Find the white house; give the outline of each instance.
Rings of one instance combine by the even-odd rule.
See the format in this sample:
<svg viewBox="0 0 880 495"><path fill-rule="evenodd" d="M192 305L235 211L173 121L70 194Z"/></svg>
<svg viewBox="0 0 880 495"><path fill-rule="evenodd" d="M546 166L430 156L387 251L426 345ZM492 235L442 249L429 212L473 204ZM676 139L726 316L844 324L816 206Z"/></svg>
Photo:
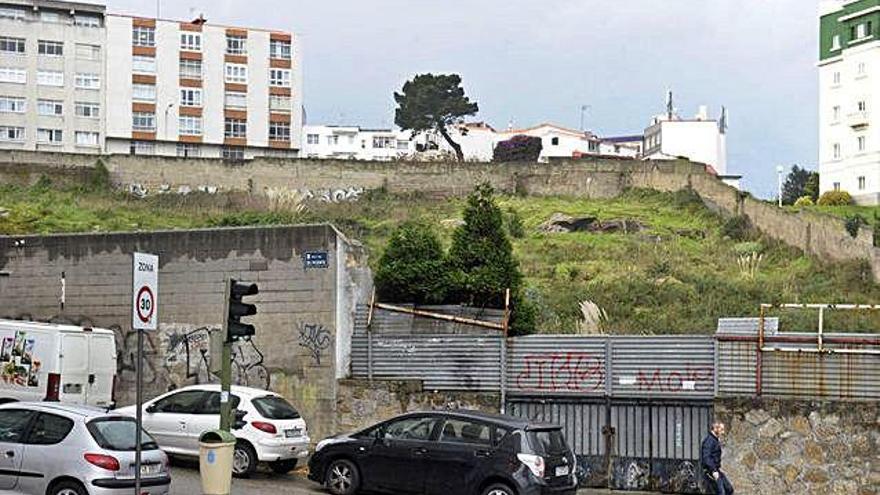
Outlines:
<svg viewBox="0 0 880 495"><path fill-rule="evenodd" d="M673 111L670 98L667 114L655 117L644 133L644 151L641 157L645 160L673 160L681 157L710 166L717 175L724 177L727 173L727 158L726 139L727 121L726 110L722 109L721 116L717 119L709 118L707 107L701 106L699 112L691 119L682 118Z"/></svg>
<svg viewBox="0 0 880 495"><path fill-rule="evenodd" d="M392 129L364 129L357 126L307 125L303 127L303 151L301 156L309 158L387 161L409 157L416 153L415 141L411 139L411 133Z"/></svg>
<svg viewBox="0 0 880 495"><path fill-rule="evenodd" d="M880 6L876 0L838 1L820 2L819 70L819 157L820 191L843 190L850 192L857 203L875 205L880 203L880 112L873 106L880 103Z"/></svg>

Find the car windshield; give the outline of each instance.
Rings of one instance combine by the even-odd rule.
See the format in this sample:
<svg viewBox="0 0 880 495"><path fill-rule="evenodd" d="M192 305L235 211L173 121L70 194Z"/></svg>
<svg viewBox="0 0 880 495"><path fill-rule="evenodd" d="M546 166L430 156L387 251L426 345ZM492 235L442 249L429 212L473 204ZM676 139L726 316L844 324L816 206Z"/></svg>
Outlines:
<svg viewBox="0 0 880 495"><path fill-rule="evenodd" d="M288 402L283 398L279 396L266 396L252 400L254 406L263 417L268 419L285 420L299 419L301 417L297 410Z"/></svg>
<svg viewBox="0 0 880 495"><path fill-rule="evenodd" d="M132 451L136 450L135 436L136 426L135 420L130 418L123 418L110 417L106 418L101 418L88 422L87 427L91 435L101 448L117 451ZM156 442L143 430L141 430L141 446L143 450L153 450L158 448Z"/></svg>
<svg viewBox="0 0 880 495"><path fill-rule="evenodd" d="M527 431L527 436L529 443L535 454L542 455L567 453L568 449L561 431L561 429L547 429L545 430L531 430Z"/></svg>

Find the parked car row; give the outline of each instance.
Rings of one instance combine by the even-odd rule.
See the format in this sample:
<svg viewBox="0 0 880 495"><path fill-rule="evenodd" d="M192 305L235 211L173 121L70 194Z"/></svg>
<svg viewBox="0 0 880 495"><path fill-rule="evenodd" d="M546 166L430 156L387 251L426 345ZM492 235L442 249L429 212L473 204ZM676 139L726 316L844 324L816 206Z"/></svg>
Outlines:
<svg viewBox="0 0 880 495"><path fill-rule="evenodd" d="M325 486L333 495L352 495L362 490L389 494L554 495L573 495L576 490L575 460L559 426L470 411L407 413L353 433L331 437L318 442L309 462L309 478ZM143 451L142 494L168 495L171 481L168 456L198 457L200 433L219 427L220 385L196 385L167 393L143 404L143 429L138 436L135 423L136 407L128 406L111 412L90 406L45 402L10 402L0 406L0 489L35 495L110 495L130 493L135 485L135 443L140 440ZM295 468L299 460L309 457L310 438L304 421L295 408L277 393L233 386L230 397L237 419L233 432L237 440L233 461L233 475L244 478L255 472L258 463L266 463L276 473L286 473Z"/></svg>

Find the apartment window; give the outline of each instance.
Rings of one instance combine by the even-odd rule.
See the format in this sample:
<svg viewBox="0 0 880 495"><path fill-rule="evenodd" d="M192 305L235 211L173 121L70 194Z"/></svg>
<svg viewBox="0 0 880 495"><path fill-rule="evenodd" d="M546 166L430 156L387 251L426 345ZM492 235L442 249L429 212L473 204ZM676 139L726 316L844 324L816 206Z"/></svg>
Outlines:
<svg viewBox="0 0 880 495"><path fill-rule="evenodd" d="M862 176L858 177L858 189L863 191L866 187L866 178L865 176Z"/></svg>
<svg viewBox="0 0 880 495"><path fill-rule="evenodd" d="M187 88L180 90L180 105L186 107L202 107L202 89L197 89Z"/></svg>
<svg viewBox="0 0 880 495"><path fill-rule="evenodd" d="M198 136L202 135L202 118L193 116L179 116L179 135Z"/></svg>
<svg viewBox="0 0 880 495"><path fill-rule="evenodd" d="M338 145L339 140L339 136L337 135L331 135L327 136L327 144L333 146Z"/></svg>
<svg viewBox="0 0 880 495"><path fill-rule="evenodd" d="M269 140L274 141L290 141L291 135L290 123L284 122L271 122L269 126Z"/></svg>
<svg viewBox="0 0 880 495"><path fill-rule="evenodd" d="M18 97L0 96L0 113L24 113L26 109L26 99L22 97Z"/></svg>
<svg viewBox="0 0 880 495"><path fill-rule="evenodd" d="M131 143L130 152L137 155L151 155L155 154L155 146L153 142L145 141L135 141Z"/></svg>
<svg viewBox="0 0 880 495"><path fill-rule="evenodd" d="M553 137L551 140L551 145L557 146L558 144L559 146L559 138L557 137Z"/></svg>
<svg viewBox="0 0 880 495"><path fill-rule="evenodd" d="M178 157L200 157L200 148L198 145L191 143L178 143L176 147L176 153Z"/></svg>
<svg viewBox="0 0 880 495"><path fill-rule="evenodd" d="M180 49L187 51L201 51L201 43L202 39L200 33L185 32L180 34Z"/></svg>
<svg viewBox="0 0 880 495"><path fill-rule="evenodd" d="M134 26L132 31L133 37L133 46L154 47L155 45L155 28L151 27Z"/></svg>
<svg viewBox="0 0 880 495"><path fill-rule="evenodd" d="M245 138L247 133L247 124L246 120L242 119L235 119L227 118L225 121L225 137L234 138Z"/></svg>
<svg viewBox="0 0 880 495"><path fill-rule="evenodd" d="M76 88L81 89L90 89L95 90L100 89L100 75L93 73L76 73L75 80L75 84Z"/></svg>
<svg viewBox="0 0 880 495"><path fill-rule="evenodd" d="M26 19L26 13L25 9L11 6L4 6L0 8L0 19L5 19L9 20L22 21Z"/></svg>
<svg viewBox="0 0 880 495"><path fill-rule="evenodd" d="M235 64L227 63L225 66L225 81L228 83L239 83L243 84L247 83L247 66L242 64Z"/></svg>
<svg viewBox="0 0 880 495"><path fill-rule="evenodd" d="M84 14L75 14L74 19L74 24L80 27L97 28L101 27L101 18L100 16Z"/></svg>
<svg viewBox="0 0 880 495"><path fill-rule="evenodd" d="M156 86L148 84L133 84L132 89L132 100L140 102L156 102Z"/></svg>
<svg viewBox="0 0 880 495"><path fill-rule="evenodd" d="M857 74L860 75L865 75L867 71L867 67L865 62L860 62L857 67Z"/></svg>
<svg viewBox="0 0 880 495"><path fill-rule="evenodd" d="M244 149L237 147L224 147L222 150L222 158L225 160L229 160L240 161L245 159Z"/></svg>
<svg viewBox="0 0 880 495"><path fill-rule="evenodd" d="M0 53L19 54L25 54L25 38L17 38L4 36L0 36Z"/></svg>
<svg viewBox="0 0 880 495"><path fill-rule="evenodd" d="M232 55L247 55L247 48L246 46L247 38L243 36L227 35L227 48L226 53Z"/></svg>
<svg viewBox="0 0 880 495"><path fill-rule="evenodd" d="M44 40L38 40L38 55L48 56L59 57L63 56L63 42L52 41Z"/></svg>
<svg viewBox="0 0 880 495"><path fill-rule="evenodd" d="M230 92L225 92L225 107L232 108L247 108L247 94L242 92Z"/></svg>
<svg viewBox="0 0 880 495"><path fill-rule="evenodd" d="M840 118L840 111L841 107L839 106L834 106L833 108L833 112L832 121L835 122L839 122Z"/></svg>
<svg viewBox="0 0 880 495"><path fill-rule="evenodd" d="M858 136L857 139L857 143L858 151L863 152L865 151L866 147L866 137L864 136Z"/></svg>
<svg viewBox="0 0 880 495"><path fill-rule="evenodd" d="M832 39L832 41L831 50L835 51L841 49L841 39L840 35L834 35Z"/></svg>
<svg viewBox="0 0 880 495"><path fill-rule="evenodd" d="M836 159L840 159L841 157L841 148L839 143L834 143L833 146L833 158Z"/></svg>
<svg viewBox="0 0 880 495"><path fill-rule="evenodd" d="M835 85L839 85L841 80L841 75L839 71L837 71L833 73L833 84Z"/></svg>
<svg viewBox="0 0 880 495"><path fill-rule="evenodd" d="M60 87L64 85L64 73L60 71L38 70L37 77L37 84L45 86L55 86Z"/></svg>
<svg viewBox="0 0 880 495"><path fill-rule="evenodd" d="M394 138L382 136L374 136L372 142L372 147L375 149L393 148L396 143Z"/></svg>
<svg viewBox="0 0 880 495"><path fill-rule="evenodd" d="M867 111L867 104L866 100L859 100L857 104L857 108L859 112L863 112Z"/></svg>
<svg viewBox="0 0 880 495"><path fill-rule="evenodd" d="M278 59L291 60L291 42L287 41L275 40L270 41L270 58Z"/></svg>
<svg viewBox="0 0 880 495"><path fill-rule="evenodd" d="M37 142L44 144L60 144L62 141L63 134L61 129L55 129L39 128L37 131Z"/></svg>
<svg viewBox="0 0 880 495"><path fill-rule="evenodd" d="M24 127L8 126L0 126L0 141L23 141L25 138L25 131Z"/></svg>
<svg viewBox="0 0 880 495"><path fill-rule="evenodd" d="M291 109L291 99L289 96L271 95L269 97L269 105L270 111L278 113L290 113Z"/></svg>
<svg viewBox="0 0 880 495"><path fill-rule="evenodd" d="M38 114L42 116L59 116L63 115L63 102L58 100L51 100L39 99L37 103Z"/></svg>
<svg viewBox="0 0 880 495"><path fill-rule="evenodd" d="M0 82L13 83L25 84L27 81L27 73L25 69L14 68L8 67L0 67Z"/></svg>
<svg viewBox="0 0 880 495"><path fill-rule="evenodd" d="M841 186L840 182L834 182L833 185L833 190L835 191L839 191L841 190Z"/></svg>
<svg viewBox="0 0 880 495"><path fill-rule="evenodd" d="M80 117L89 118L100 118L100 106L98 103L88 102L75 102L75 112L76 116Z"/></svg>
<svg viewBox="0 0 880 495"><path fill-rule="evenodd" d="M76 43L76 59L99 61L101 58L101 47L98 45L84 44Z"/></svg>
<svg viewBox="0 0 880 495"><path fill-rule="evenodd" d="M146 112L134 112L132 118L132 127L134 131L149 132L155 132L156 127L155 120L155 114Z"/></svg>
<svg viewBox="0 0 880 495"><path fill-rule="evenodd" d="M156 61L155 57L147 56L136 56L138 55L132 57L132 69L134 73L145 74L156 74Z"/></svg>
<svg viewBox="0 0 880 495"><path fill-rule="evenodd" d="M40 19L42 22L53 23L62 23L62 17L61 13L57 11L45 10L40 10Z"/></svg>
<svg viewBox="0 0 880 495"><path fill-rule="evenodd" d="M99 133L95 132L77 131L75 133L75 141L76 145L81 146L98 146L99 142Z"/></svg>
<svg viewBox="0 0 880 495"><path fill-rule="evenodd" d="M287 69L270 69L270 86L281 87L291 87L291 70Z"/></svg>
<svg viewBox="0 0 880 495"><path fill-rule="evenodd" d="M181 59L179 67L180 71L180 77L191 79L202 79L202 60L197 60Z"/></svg>
<svg viewBox="0 0 880 495"><path fill-rule="evenodd" d="M409 141L403 140L397 140L397 149L400 150L408 150L409 148Z"/></svg>
<svg viewBox="0 0 880 495"><path fill-rule="evenodd" d="M314 145L318 145L320 141L319 140L319 135L317 134L308 134L307 137L307 144Z"/></svg>

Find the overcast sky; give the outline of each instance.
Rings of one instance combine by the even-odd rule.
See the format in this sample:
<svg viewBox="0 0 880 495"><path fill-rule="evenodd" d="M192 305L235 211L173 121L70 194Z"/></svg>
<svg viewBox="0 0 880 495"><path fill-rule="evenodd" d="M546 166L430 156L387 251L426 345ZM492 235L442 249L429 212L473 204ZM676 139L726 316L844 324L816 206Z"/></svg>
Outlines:
<svg viewBox="0 0 880 495"><path fill-rule="evenodd" d="M548 121L576 128L580 125L580 106L589 105L585 126L603 136L641 133L653 115L663 112L667 87L673 90L680 114L692 117L700 104L708 104L714 117L725 104L730 112L728 171L745 175L744 187L762 196L775 195L777 164L817 167L817 2L813 0L303 0L162 0L161 17L185 19L202 11L209 22L291 30L300 37L304 76L304 99L309 123L336 123L387 127L393 123L393 91L412 75L422 72L455 72L462 75L467 94L481 106L477 118L503 129L511 119L518 127ZM154 15L157 5L151 0L108 0L109 11Z"/></svg>

